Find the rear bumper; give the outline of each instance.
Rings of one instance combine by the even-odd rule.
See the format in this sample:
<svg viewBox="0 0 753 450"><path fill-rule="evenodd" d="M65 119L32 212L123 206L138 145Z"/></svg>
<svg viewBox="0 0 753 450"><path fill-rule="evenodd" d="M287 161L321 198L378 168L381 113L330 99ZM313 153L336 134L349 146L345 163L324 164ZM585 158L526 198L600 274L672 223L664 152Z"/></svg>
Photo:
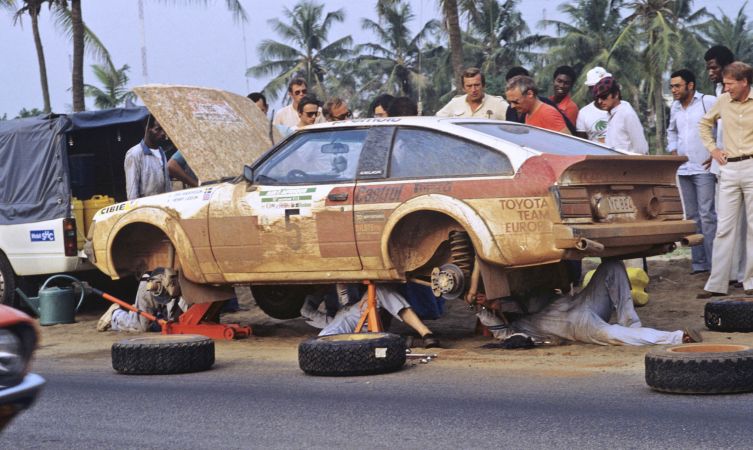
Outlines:
<svg viewBox="0 0 753 450"><path fill-rule="evenodd" d="M593 224L556 224L553 228L555 240L555 246L560 249L570 249L577 248L579 242L583 239L591 240L603 245L606 249L613 248L638 248L666 244L671 244L696 233L696 225L694 221L688 220L674 220L670 221L643 221L631 223Z"/></svg>

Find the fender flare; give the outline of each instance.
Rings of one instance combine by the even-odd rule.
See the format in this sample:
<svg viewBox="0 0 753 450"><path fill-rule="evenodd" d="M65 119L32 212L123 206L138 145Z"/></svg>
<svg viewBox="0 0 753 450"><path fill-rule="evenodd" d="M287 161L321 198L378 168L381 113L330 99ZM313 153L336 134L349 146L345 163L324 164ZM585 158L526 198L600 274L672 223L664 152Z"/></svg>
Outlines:
<svg viewBox="0 0 753 450"><path fill-rule="evenodd" d="M486 223L471 206L464 202L455 198L438 194L429 194L409 199L393 211L386 223L382 237L381 244L382 257L386 267L391 269L395 267L389 253L389 241L394 229L403 218L412 213L419 211L430 211L442 213L448 215L461 225L468 233L478 256L484 260L504 261L505 259L498 245Z"/></svg>
<svg viewBox="0 0 753 450"><path fill-rule="evenodd" d="M198 259L189 240L188 236L174 215L158 207L148 206L135 208L118 219L111 229L106 244L107 263L112 273L116 273L113 258L112 246L121 231L126 226L139 223L152 226L161 230L170 240L175 247L176 254L181 262L181 267L186 278L197 283L205 283L206 279L199 268Z"/></svg>

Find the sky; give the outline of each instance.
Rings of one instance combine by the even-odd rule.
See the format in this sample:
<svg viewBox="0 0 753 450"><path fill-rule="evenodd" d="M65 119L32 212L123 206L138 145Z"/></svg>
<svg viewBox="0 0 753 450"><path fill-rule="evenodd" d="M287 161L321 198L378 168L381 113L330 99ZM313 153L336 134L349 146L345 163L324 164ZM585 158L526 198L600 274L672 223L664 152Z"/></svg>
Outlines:
<svg viewBox="0 0 753 450"><path fill-rule="evenodd" d="M291 10L298 0L279 0L274 2L257 0L240 0L248 14L248 21L242 25L234 21L223 0L207 0L207 7L184 1L144 0L144 35L146 44L148 76L143 76L141 60L141 36L137 0L82 0L83 18L87 25L100 39L109 50L116 68L129 64L130 87L150 83L191 85L217 88L241 94L261 90L268 80L245 77L246 68L258 63L256 48L263 39L280 40L267 21L273 18L288 22L282 11L285 6ZM21 24L13 25L11 12L0 11L0 55L5 63L0 71L0 116L15 117L22 108L43 108L37 61L29 19L25 16ZM53 112L71 112L71 42L54 25L47 10L43 8L40 25L47 65ZM355 43L370 42L374 36L360 28L360 18L367 17L376 20L375 0L324 0L325 12L343 8L346 13L346 22L331 27L330 41L352 34ZM564 1L552 0L521 0L520 9L532 32L541 32L536 25L545 14L548 19L562 19L556 7ZM414 26L440 16L436 0L409 0L416 18ZM733 18L743 4L743 0L695 0L695 8L706 7L718 15L720 9ZM99 85L88 66L96 62L88 54L85 58L85 83ZM748 2L745 11L753 19L753 2ZM87 110L94 107L87 98Z"/></svg>

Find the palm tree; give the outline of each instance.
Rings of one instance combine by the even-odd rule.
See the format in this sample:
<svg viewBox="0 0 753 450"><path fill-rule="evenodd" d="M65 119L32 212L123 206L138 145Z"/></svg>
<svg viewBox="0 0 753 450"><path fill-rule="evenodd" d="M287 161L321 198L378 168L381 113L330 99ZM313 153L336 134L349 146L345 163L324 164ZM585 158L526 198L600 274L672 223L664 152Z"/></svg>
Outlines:
<svg viewBox="0 0 753 450"><path fill-rule="evenodd" d="M605 67L617 77L628 91L633 92L635 84L629 75L635 72L634 68L636 56L633 48L634 38L627 35L622 38L625 45L613 47L613 43L621 32L620 0L580 0L576 3L563 3L557 9L567 17L562 20L543 20L539 22L540 26L554 28L556 35L545 37L541 42L547 49L548 58L543 71L550 73L553 68L562 65L570 65L580 75L573 87L573 97L576 102L587 103L591 100L584 84L586 72L596 66Z"/></svg>
<svg viewBox="0 0 753 450"><path fill-rule="evenodd" d="M636 29L644 46L641 52L643 71L646 77L645 89L649 102L650 124L655 130L655 148L658 152L663 148L665 140L666 118L665 103L663 95L663 77L666 69L682 59L684 45L680 31L683 25L688 25L692 20L697 20L706 13L691 13L692 0L635 0L625 6L633 12L623 21L625 27L623 32L614 43L619 46L623 35ZM680 1L685 5L679 5Z"/></svg>
<svg viewBox="0 0 753 450"><path fill-rule="evenodd" d="M749 22L747 15L743 12L749 2L745 1L740 7L736 16L733 18L724 14L720 7L721 18L715 17L706 23L703 30L708 39L708 43L714 45L724 45L731 49L738 60L749 62L753 62L753 28Z"/></svg>
<svg viewBox="0 0 753 450"><path fill-rule="evenodd" d="M59 0L22 0L22 6L14 13L14 23L20 23L23 16L28 14L30 18L40 74L40 81L43 99L43 110L46 114L51 112L51 106L49 88L46 65L46 61L40 34L38 20L43 4L47 3L49 8L63 5ZM15 0L1 0L0 5L6 8L16 9L16 4Z"/></svg>
<svg viewBox="0 0 753 450"><path fill-rule="evenodd" d="M290 79L296 76L300 76L307 80L308 87L321 97L325 97L326 90L323 82L333 64L349 55L352 39L349 35L327 44L329 32L333 23L345 21L345 12L341 9L330 12L323 16L324 5L310 0L302 0L291 10L283 7L283 17L290 17L291 23L284 23L278 19L272 19L268 22L280 36L291 45L269 39L262 41L258 47L261 63L248 69L247 76L261 77L271 75L276 76L263 89L273 99L277 98L280 92L285 90Z"/></svg>
<svg viewBox="0 0 753 450"><path fill-rule="evenodd" d="M464 5L467 12L470 31L466 37L466 41L471 51L474 60L473 64L479 66L487 77L502 83L501 75L511 66L531 64L537 60L537 56L533 51L534 47L544 38L536 33L532 35L518 8L519 0L507 0L501 3L496 0L467 0Z"/></svg>
<svg viewBox="0 0 753 450"><path fill-rule="evenodd" d="M402 95L417 99L418 91L426 82L425 77L420 73L419 64L422 53L421 44L440 29L440 23L434 19L426 22L418 33L411 37L408 25L415 17L411 11L410 4L402 1L394 1L387 4L377 4L378 23L365 17L361 21L363 29L371 31L377 36L377 43L362 44L356 47L355 52L363 55L356 59L368 75L363 88L367 90L381 90L394 95Z"/></svg>
<svg viewBox="0 0 753 450"><path fill-rule="evenodd" d="M87 84L84 85L85 96L94 98L95 106L100 109L114 108L129 101L135 99L135 94L126 87L129 80L127 72L130 68L127 64L118 69L114 70L107 65L99 65L95 64L91 66L95 76L99 80L103 87L101 88Z"/></svg>
<svg viewBox="0 0 753 450"><path fill-rule="evenodd" d="M449 38L449 42L453 72L453 78L455 82L455 86L459 89L462 85L462 81L461 77L463 69L463 55L462 36L459 23L459 13L457 0L440 0L442 7L445 24Z"/></svg>

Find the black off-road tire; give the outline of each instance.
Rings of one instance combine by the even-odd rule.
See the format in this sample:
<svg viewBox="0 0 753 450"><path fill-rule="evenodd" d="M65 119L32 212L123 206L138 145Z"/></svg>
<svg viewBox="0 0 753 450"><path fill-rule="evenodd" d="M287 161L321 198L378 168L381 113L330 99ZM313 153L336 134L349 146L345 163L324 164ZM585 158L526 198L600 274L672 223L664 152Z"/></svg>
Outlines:
<svg viewBox="0 0 753 450"><path fill-rule="evenodd" d="M15 307L17 306L15 289L16 289L16 276L11 265L6 256L1 250L0 253L0 303L8 306Z"/></svg>
<svg viewBox="0 0 753 450"><path fill-rule="evenodd" d="M706 326L712 330L726 332L749 332L753 331L753 299L747 299L738 298L734 299L719 301L714 301L706 303L704 317Z"/></svg>
<svg viewBox="0 0 753 450"><path fill-rule="evenodd" d="M171 374L195 372L207 370L212 366L215 360L215 350L214 341L207 337L199 335L161 335L133 338L120 341L113 344L111 349L113 369L120 373L127 374Z"/></svg>
<svg viewBox="0 0 753 450"><path fill-rule="evenodd" d="M310 375L327 376L342 376L365 375L393 372L400 369L406 361L406 342L401 336L390 333L354 333L318 337L306 340L299 345L299 367L306 373Z"/></svg>
<svg viewBox="0 0 753 450"><path fill-rule="evenodd" d="M645 382L654 390L670 393L693 394L717 394L747 392L753 391L753 348L746 345L724 344L685 344L667 348L650 350L645 357Z"/></svg>
<svg viewBox="0 0 753 450"><path fill-rule="evenodd" d="M260 285L251 287L252 294L257 304L263 312L273 318L284 320L300 317L300 310L305 300L306 295L311 294L316 288L316 286L306 285Z"/></svg>

